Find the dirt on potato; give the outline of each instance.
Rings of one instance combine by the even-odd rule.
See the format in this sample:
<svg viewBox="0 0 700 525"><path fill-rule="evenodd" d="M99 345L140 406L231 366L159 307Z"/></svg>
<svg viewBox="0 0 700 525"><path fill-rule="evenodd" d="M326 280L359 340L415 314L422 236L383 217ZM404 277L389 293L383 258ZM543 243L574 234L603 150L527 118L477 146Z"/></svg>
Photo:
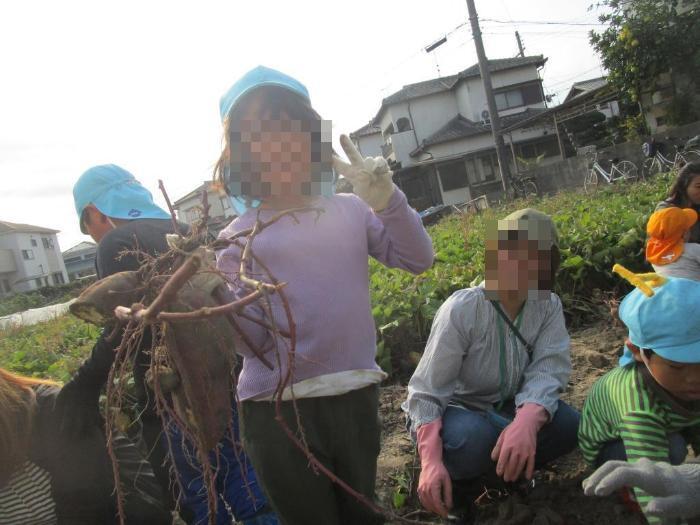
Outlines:
<svg viewBox="0 0 700 525"><path fill-rule="evenodd" d="M641 516L630 511L623 501L616 495L604 498L585 497L581 489L581 481L591 473L578 451L574 451L536 474L536 485L527 491L506 495L498 491L496 486L471 487L467 492L472 501L482 494L486 488L493 489L479 499L473 523L481 524L596 525L606 524L637 525L645 523ZM415 448L405 428L405 419L400 407L406 396L406 388L404 384L387 386L382 389L380 408L384 429L382 447L378 462L377 493L382 505L393 509L398 515L424 522L441 523L440 518L422 511L415 492L419 471L419 461L415 453ZM571 349L573 370L567 391L561 398L580 410L588 392L595 381L608 370L616 366L626 333L625 328L608 324L599 324L572 334Z"/></svg>

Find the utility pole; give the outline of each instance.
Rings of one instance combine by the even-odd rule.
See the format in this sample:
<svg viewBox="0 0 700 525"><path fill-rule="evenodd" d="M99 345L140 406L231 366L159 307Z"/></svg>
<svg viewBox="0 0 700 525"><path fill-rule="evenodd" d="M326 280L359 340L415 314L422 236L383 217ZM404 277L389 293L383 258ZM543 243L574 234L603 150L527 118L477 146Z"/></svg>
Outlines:
<svg viewBox="0 0 700 525"><path fill-rule="evenodd" d="M493 91L488 63L482 41L477 12L475 7L474 0L466 0L469 13L469 18L478 58L480 73L484 89L486 95L491 124L492 133L496 146L496 151L504 192L508 194L510 179L510 173L506 149L503 137L501 133L500 119L498 113L495 98Z"/></svg>
<svg viewBox="0 0 700 525"><path fill-rule="evenodd" d="M521 38L518 31L515 31L515 35L517 42L519 50L519 54L518 56L522 57L526 56L524 54L524 49L522 43Z"/></svg>

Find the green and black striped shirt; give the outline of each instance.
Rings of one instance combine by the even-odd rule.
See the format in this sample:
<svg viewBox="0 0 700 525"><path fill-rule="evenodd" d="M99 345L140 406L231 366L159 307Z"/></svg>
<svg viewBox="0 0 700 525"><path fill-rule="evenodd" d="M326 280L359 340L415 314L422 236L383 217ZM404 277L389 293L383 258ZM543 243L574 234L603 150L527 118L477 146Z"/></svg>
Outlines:
<svg viewBox="0 0 700 525"><path fill-rule="evenodd" d="M636 364L617 368L607 373L595 383L585 402L578 432L579 446L585 459L589 464L594 465L601 450L607 443L621 439L629 462L635 462L641 458L647 458L653 461L669 461L669 445L668 434L681 431L689 441L696 455L700 452L700 412L691 412L681 413L645 383L645 379ZM639 503L643 509L651 498L638 489L634 489ZM658 519L647 517L648 523L661 523Z"/></svg>

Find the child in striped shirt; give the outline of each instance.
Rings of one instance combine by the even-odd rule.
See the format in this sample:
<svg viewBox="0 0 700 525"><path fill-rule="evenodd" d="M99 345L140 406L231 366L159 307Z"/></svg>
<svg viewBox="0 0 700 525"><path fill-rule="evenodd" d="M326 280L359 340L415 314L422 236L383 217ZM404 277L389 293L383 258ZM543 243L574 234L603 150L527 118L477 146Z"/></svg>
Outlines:
<svg viewBox="0 0 700 525"><path fill-rule="evenodd" d="M636 289L623 300L620 306L620 317L627 326L629 333L619 367L609 372L597 381L585 402L579 429L579 445L587 462L595 467L609 460L624 460L633 463L643 458L677 464L684 462L687 454L687 444L691 445L696 455L700 452L700 282L687 279L670 277L665 279L656 288ZM637 487L635 494L641 507L645 509L650 497ZM659 519L644 512L649 523L660 523Z"/></svg>

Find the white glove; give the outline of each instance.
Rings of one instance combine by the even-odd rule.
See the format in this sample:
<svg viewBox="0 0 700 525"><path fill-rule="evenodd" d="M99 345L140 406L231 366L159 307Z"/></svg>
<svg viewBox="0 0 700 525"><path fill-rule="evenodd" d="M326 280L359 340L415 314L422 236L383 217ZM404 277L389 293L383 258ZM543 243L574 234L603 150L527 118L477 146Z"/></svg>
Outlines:
<svg viewBox="0 0 700 525"><path fill-rule="evenodd" d="M663 462L651 462L646 457L633 464L623 461L607 461L582 483L585 495L606 496L622 486L635 486L653 496L644 510L646 514L663 518L690 518L700 515L700 464L685 464L673 466Z"/></svg>
<svg viewBox="0 0 700 525"><path fill-rule="evenodd" d="M376 213L387 207L390 199L396 189L392 181L392 173L384 157L363 158L347 135L340 135L340 143L351 163L346 162L334 155L333 162L335 170L349 180L353 187L354 193L368 204Z"/></svg>

